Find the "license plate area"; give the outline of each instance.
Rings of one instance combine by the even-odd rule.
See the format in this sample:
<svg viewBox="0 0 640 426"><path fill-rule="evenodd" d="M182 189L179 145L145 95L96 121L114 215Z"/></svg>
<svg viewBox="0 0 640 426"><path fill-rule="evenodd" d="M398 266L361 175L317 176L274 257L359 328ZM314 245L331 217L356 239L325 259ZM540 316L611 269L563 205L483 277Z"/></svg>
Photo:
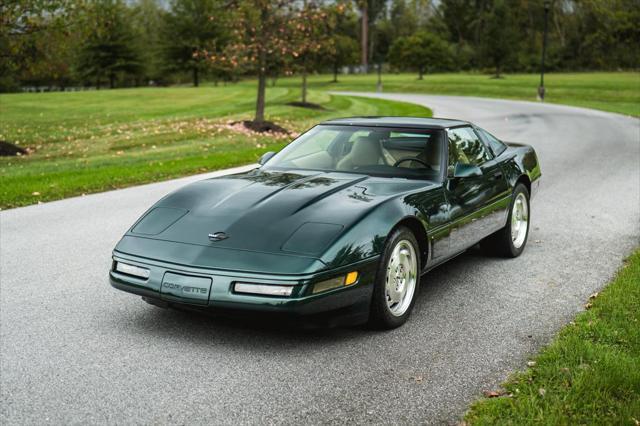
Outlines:
<svg viewBox="0 0 640 426"><path fill-rule="evenodd" d="M161 298L167 300L205 305L208 303L212 280L206 277L185 275L168 272L164 274L160 290Z"/></svg>

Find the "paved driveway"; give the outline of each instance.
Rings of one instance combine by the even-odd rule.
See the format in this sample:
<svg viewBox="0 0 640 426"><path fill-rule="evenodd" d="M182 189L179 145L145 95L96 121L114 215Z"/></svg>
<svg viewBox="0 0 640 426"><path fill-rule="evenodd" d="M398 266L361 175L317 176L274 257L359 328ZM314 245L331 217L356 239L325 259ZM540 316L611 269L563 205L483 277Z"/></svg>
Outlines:
<svg viewBox="0 0 640 426"><path fill-rule="evenodd" d="M581 309L589 294L603 287L640 239L640 121L622 116L574 108L534 103L421 95L383 95L387 98L422 103L434 109L436 116L469 119L506 140L530 143L538 150L543 172L543 188L534 203L529 246L522 257L512 260L495 259L474 250L427 274L411 320L402 328L388 332L348 329L305 332L246 325L148 306L138 298L112 289L106 281L111 249L128 226L157 198L197 177L160 183L0 212L1 277L0 304L0 420L1 424L140 423L456 423L469 403L484 390L496 387L512 370L524 367L527 359Z"/></svg>

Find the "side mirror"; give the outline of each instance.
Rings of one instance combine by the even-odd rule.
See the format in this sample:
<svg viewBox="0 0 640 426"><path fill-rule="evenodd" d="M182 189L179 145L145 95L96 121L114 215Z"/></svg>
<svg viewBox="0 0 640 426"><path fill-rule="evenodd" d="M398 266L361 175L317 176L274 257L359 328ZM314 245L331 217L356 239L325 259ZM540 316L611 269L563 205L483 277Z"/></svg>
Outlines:
<svg viewBox="0 0 640 426"><path fill-rule="evenodd" d="M275 154L275 152L270 151L265 153L260 157L258 164L262 166L263 165L272 158Z"/></svg>
<svg viewBox="0 0 640 426"><path fill-rule="evenodd" d="M458 178L462 178L482 176L482 170L477 166L469 164L456 163L455 167L453 171L453 176L451 177Z"/></svg>

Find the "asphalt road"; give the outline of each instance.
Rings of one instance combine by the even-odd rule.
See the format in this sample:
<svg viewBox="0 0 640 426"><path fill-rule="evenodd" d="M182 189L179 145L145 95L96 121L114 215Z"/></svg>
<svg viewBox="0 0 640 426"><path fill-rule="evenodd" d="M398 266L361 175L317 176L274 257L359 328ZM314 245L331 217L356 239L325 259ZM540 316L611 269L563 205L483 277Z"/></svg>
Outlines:
<svg viewBox="0 0 640 426"><path fill-rule="evenodd" d="M358 328L311 331L284 330L258 324L243 324L152 307L138 298L112 289L107 280L111 249L130 224L157 198L197 177L132 188L1 212L0 369L0 424L172 423L225 424L235 423L456 423L472 400L484 390L495 388L512 370L523 368L530 356L579 311L590 294L604 286L640 239L640 121L613 114L544 104L420 95L383 95L387 98L423 103L434 109L437 116L470 119L503 139L534 144L542 164L543 186L532 206L532 229L526 253L514 260L495 259L474 250L427 274L411 320L401 329L379 333Z"/></svg>

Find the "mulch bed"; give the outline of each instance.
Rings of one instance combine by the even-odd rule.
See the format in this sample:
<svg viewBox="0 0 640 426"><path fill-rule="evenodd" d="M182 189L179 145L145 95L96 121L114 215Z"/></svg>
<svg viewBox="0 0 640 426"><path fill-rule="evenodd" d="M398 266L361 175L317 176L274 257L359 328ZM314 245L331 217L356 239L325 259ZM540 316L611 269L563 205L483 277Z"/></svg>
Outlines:
<svg viewBox="0 0 640 426"><path fill-rule="evenodd" d="M272 122L268 121L257 122L249 120L242 121L242 123L246 128L259 133L264 133L268 132L273 133L280 133L289 134L290 132L286 129Z"/></svg>
<svg viewBox="0 0 640 426"><path fill-rule="evenodd" d="M25 149L6 141L0 141L0 156L12 156L27 155L29 152Z"/></svg>
<svg viewBox="0 0 640 426"><path fill-rule="evenodd" d="M295 102L291 102L287 103L287 105L292 106L305 108L319 110L324 110L326 109L322 106L318 104L307 102L301 102L297 101Z"/></svg>

